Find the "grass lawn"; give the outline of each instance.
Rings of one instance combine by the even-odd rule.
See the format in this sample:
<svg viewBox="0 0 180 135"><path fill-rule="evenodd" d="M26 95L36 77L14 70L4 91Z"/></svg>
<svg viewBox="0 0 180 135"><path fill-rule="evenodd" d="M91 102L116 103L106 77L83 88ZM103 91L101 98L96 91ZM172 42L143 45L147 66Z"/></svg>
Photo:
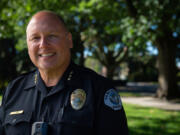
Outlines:
<svg viewBox="0 0 180 135"><path fill-rule="evenodd" d="M139 93L125 92L119 92L119 95L122 97L141 97L143 95Z"/></svg>
<svg viewBox="0 0 180 135"><path fill-rule="evenodd" d="M180 135L180 112L176 111L168 111L152 108L148 108L135 105L128 104L124 103L124 106L126 113L128 121L129 130L129 134L132 135Z"/></svg>

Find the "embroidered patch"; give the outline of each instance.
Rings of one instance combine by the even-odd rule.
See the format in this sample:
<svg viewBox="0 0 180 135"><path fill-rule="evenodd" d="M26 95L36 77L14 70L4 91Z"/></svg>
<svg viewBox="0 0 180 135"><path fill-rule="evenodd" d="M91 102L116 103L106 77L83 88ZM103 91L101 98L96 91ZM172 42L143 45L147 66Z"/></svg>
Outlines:
<svg viewBox="0 0 180 135"><path fill-rule="evenodd" d="M104 101L105 105L106 105L114 110L120 110L122 107L122 103L119 95L116 90L112 89L111 89L107 91L104 96Z"/></svg>

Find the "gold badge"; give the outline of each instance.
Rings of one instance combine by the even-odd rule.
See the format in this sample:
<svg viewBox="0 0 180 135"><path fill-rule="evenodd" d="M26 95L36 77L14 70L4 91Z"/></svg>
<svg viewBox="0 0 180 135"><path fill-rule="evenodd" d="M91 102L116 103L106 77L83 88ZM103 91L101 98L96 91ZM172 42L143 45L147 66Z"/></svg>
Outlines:
<svg viewBox="0 0 180 135"><path fill-rule="evenodd" d="M23 114L25 112L23 110L19 110L19 111L10 112L9 116L10 115L14 115L19 114Z"/></svg>
<svg viewBox="0 0 180 135"><path fill-rule="evenodd" d="M85 104L86 98L86 94L84 90L80 89L77 89L73 91L70 98L72 108L76 110L80 110L83 106Z"/></svg>

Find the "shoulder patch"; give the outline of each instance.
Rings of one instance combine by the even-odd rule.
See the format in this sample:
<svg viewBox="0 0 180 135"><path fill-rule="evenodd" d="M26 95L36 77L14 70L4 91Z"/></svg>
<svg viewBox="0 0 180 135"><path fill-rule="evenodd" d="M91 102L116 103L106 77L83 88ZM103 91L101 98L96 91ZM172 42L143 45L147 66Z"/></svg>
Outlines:
<svg viewBox="0 0 180 135"><path fill-rule="evenodd" d="M113 109L114 110L120 110L122 107L122 103L119 95L116 90L112 89L110 89L107 91L106 92L104 96L104 104L109 107Z"/></svg>

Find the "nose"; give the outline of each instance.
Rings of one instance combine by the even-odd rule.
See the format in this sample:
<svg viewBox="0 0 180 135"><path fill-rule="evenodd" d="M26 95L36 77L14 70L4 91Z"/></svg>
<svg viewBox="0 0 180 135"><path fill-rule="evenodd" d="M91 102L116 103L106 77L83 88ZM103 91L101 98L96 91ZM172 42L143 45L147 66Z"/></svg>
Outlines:
<svg viewBox="0 0 180 135"><path fill-rule="evenodd" d="M42 37L40 41L39 49L40 48L46 48L48 45L47 39L44 37Z"/></svg>

